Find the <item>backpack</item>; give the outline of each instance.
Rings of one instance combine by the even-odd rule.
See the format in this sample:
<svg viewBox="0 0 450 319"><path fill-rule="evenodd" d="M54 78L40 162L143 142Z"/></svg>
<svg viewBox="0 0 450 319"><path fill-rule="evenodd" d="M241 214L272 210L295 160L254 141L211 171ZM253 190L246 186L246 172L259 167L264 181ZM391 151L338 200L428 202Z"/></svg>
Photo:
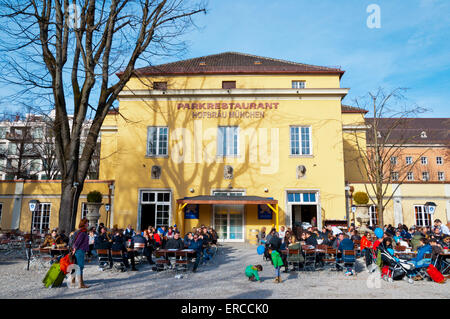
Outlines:
<svg viewBox="0 0 450 319"><path fill-rule="evenodd" d="M73 247L73 245L75 241L78 236L79 232L79 230L75 231L69 238L69 241L68 246L71 250Z"/></svg>

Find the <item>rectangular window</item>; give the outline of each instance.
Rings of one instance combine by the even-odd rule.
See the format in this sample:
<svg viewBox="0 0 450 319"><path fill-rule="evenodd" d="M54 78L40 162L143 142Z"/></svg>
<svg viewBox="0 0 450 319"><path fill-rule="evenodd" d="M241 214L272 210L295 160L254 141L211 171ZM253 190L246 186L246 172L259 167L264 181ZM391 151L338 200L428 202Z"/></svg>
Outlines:
<svg viewBox="0 0 450 319"><path fill-rule="evenodd" d="M31 135L32 133L32 138L39 139L43 138L43 128L41 127L36 127L33 129L32 130Z"/></svg>
<svg viewBox="0 0 450 319"><path fill-rule="evenodd" d="M8 133L7 127L0 127L0 139L5 139L6 137L7 131Z"/></svg>
<svg viewBox="0 0 450 319"><path fill-rule="evenodd" d="M429 179L429 173L427 172L422 172L422 180L424 181L428 181Z"/></svg>
<svg viewBox="0 0 450 319"><path fill-rule="evenodd" d="M151 208L151 211L146 212L155 214L151 216L152 220L154 218L153 222L150 224L154 224L156 228L163 226L169 226L169 216L171 201L171 193L162 191L161 192L143 191L141 195L141 204Z"/></svg>
<svg viewBox="0 0 450 319"><path fill-rule="evenodd" d="M438 172L438 180L441 181L445 181L445 176L444 172Z"/></svg>
<svg viewBox="0 0 450 319"><path fill-rule="evenodd" d="M167 82L153 82L153 89L156 90L167 90Z"/></svg>
<svg viewBox="0 0 450 319"><path fill-rule="evenodd" d="M18 145L15 143L11 143L11 141L8 145L8 155L18 155Z"/></svg>
<svg viewBox="0 0 450 319"><path fill-rule="evenodd" d="M443 165L443 158L441 157L436 157L436 161L437 165Z"/></svg>
<svg viewBox="0 0 450 319"><path fill-rule="evenodd" d="M295 89L301 89L305 88L305 83L307 82L303 81L292 81L292 88Z"/></svg>
<svg viewBox="0 0 450 319"><path fill-rule="evenodd" d="M398 172L391 172L391 180L394 181L398 181L399 177Z"/></svg>
<svg viewBox="0 0 450 319"><path fill-rule="evenodd" d="M49 228L51 205L50 203L42 203L38 205L38 207L37 211L33 212L33 218L32 216L33 226L33 230L37 230L41 233L46 232Z"/></svg>
<svg viewBox="0 0 450 319"><path fill-rule="evenodd" d="M236 87L236 81L222 81L222 89L235 89Z"/></svg>
<svg viewBox="0 0 450 319"><path fill-rule="evenodd" d="M217 156L237 156L239 153L238 141L239 137L239 127L235 126L218 126L217 149Z"/></svg>
<svg viewBox="0 0 450 319"><path fill-rule="evenodd" d="M411 165L413 161L412 162L412 157L411 156L407 156L406 159L406 163L407 165Z"/></svg>
<svg viewBox="0 0 450 319"><path fill-rule="evenodd" d="M168 127L148 127L147 151L147 156L163 156L168 155Z"/></svg>
<svg viewBox="0 0 450 319"><path fill-rule="evenodd" d="M431 226L432 224L431 222L432 218L431 214L427 211L424 205L414 205L415 215L416 226L422 226L420 227L427 226Z"/></svg>
<svg viewBox="0 0 450 319"><path fill-rule="evenodd" d="M427 162L427 157L421 157L421 164L423 165L427 165L427 164L428 160Z"/></svg>
<svg viewBox="0 0 450 319"><path fill-rule="evenodd" d="M377 213L377 209L375 205L371 205L369 208L369 213L370 217L369 226L374 226L378 225Z"/></svg>
<svg viewBox="0 0 450 319"><path fill-rule="evenodd" d="M313 192L302 193L298 192L289 192L287 195L288 202L293 203L317 203L317 193Z"/></svg>
<svg viewBox="0 0 450 319"><path fill-rule="evenodd" d="M291 155L312 155L311 146L311 128L309 127L292 126L290 129L290 149Z"/></svg>
<svg viewBox="0 0 450 319"><path fill-rule="evenodd" d="M393 156L390 158L390 161L392 165L396 165L397 163L397 157Z"/></svg>
<svg viewBox="0 0 450 319"><path fill-rule="evenodd" d="M413 172L408 172L407 175L407 180L409 181L413 181L414 179L414 177Z"/></svg>

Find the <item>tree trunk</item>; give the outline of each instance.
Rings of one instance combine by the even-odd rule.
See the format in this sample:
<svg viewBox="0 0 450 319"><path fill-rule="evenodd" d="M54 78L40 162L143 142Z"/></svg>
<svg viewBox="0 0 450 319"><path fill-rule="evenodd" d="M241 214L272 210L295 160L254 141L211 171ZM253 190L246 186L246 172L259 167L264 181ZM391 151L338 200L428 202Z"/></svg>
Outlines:
<svg viewBox="0 0 450 319"><path fill-rule="evenodd" d="M62 183L61 188L61 197L59 215L59 230L65 230L67 235L76 228L76 222L78 202L80 194L82 190L82 183L76 188L72 186L72 183Z"/></svg>

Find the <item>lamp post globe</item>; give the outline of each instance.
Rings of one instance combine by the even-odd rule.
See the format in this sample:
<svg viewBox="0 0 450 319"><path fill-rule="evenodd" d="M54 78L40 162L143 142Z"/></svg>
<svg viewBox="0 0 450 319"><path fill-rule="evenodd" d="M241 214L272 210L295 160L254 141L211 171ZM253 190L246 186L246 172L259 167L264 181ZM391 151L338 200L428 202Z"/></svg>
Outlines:
<svg viewBox="0 0 450 319"><path fill-rule="evenodd" d="M37 212L40 203L39 200L30 200L28 204L29 204L29 208L31 213L30 232L30 236L28 246L28 257L27 270L29 270L31 255L32 250L33 232L33 215L36 210Z"/></svg>

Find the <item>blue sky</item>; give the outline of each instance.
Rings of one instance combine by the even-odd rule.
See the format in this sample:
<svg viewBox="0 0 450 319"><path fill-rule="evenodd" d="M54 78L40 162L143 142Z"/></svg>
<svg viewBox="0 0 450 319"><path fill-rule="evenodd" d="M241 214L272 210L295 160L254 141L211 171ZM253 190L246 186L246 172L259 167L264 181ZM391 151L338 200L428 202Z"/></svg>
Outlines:
<svg viewBox="0 0 450 319"><path fill-rule="evenodd" d="M407 96L411 102L430 109L428 113L422 113L420 117L450 117L450 4L450 0L274 0L209 0L209 9L206 15L200 14L195 19L198 27L184 37L188 44L188 50L185 55L170 58L155 60L153 64L157 64L229 51L234 51L323 66L339 66L346 71L341 82L342 87L351 88L348 95L343 102L352 106L354 99L382 87L388 90L399 87L408 88ZM374 4L380 7L381 28L369 28L366 21L372 12L367 13L367 6ZM7 107L4 97L16 90L13 86L4 86L0 89L1 107Z"/></svg>
<svg viewBox="0 0 450 319"><path fill-rule="evenodd" d="M349 94L343 102L351 105L355 98L381 87L388 89L399 87L408 88L407 96L411 101L431 110L420 117L450 117L450 4L449 0L313 0L285 0L281 1L253 0L210 0L208 14L199 16L196 20L199 28L188 34L189 51L181 58L189 58L229 51L235 51L305 63L327 66L340 66L345 72L340 86L350 88ZM376 4L380 7L381 28L369 28L366 22L371 12L365 11L370 4ZM177 60L177 58L156 62L165 62Z"/></svg>

